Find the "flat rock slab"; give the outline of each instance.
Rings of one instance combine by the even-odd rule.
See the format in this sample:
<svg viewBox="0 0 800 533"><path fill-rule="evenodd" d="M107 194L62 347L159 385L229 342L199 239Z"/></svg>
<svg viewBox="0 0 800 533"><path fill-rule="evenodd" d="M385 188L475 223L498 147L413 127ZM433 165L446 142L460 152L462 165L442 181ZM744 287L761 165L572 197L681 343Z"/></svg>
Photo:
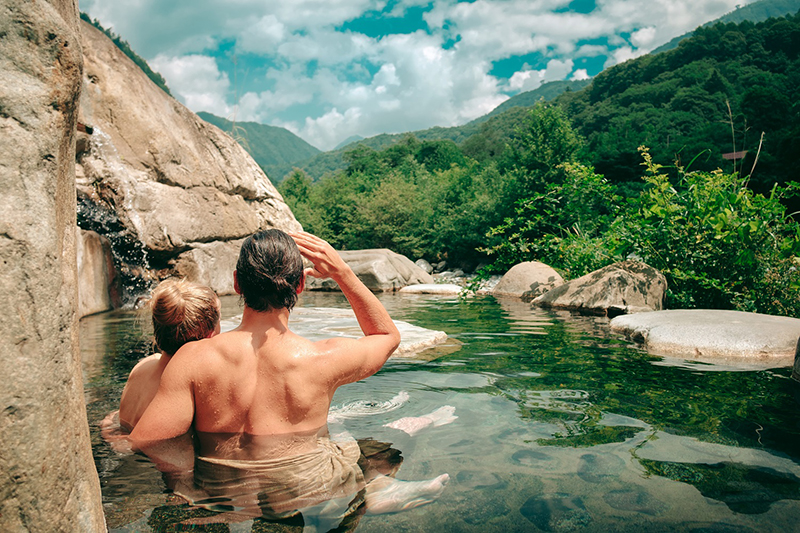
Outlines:
<svg viewBox="0 0 800 533"><path fill-rule="evenodd" d="M351 309L331 308L295 308L290 314L289 325L292 331L301 336L313 341L334 337L344 337L357 338L363 336L354 313ZM401 344L391 357L410 358L427 358L419 353L435 346L446 343L448 337L445 332L432 330L412 325L406 322L395 320L394 322L401 334ZM221 331L230 331L240 324L242 316L238 315L221 321Z"/></svg>
<svg viewBox="0 0 800 533"><path fill-rule="evenodd" d="M795 318L722 310L669 310L619 316L613 319L610 324L612 331L622 333L629 339L643 346L649 353L670 357L678 357L703 362L727 365L742 369L761 369L792 366L800 332L800 320Z"/></svg>
<svg viewBox="0 0 800 533"><path fill-rule="evenodd" d="M456 284L441 284L436 283L432 284L422 284L410 285L402 288L397 292L409 294L423 294L442 295L455 296L459 295L462 290L462 287Z"/></svg>

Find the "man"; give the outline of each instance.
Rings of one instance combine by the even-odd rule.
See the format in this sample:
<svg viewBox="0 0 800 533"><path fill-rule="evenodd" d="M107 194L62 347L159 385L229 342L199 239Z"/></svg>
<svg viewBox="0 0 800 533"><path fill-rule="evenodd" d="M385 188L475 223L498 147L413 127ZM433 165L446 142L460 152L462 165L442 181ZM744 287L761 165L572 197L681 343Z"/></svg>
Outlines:
<svg viewBox="0 0 800 533"><path fill-rule="evenodd" d="M137 444L168 439L186 433L193 427L200 440L200 453L205 456L244 459L269 452L262 446L253 446L254 441L271 441L270 437L292 435L295 452L303 451L302 436L310 437L325 426L331 401L338 387L371 376L381 368L400 343L399 332L380 302L327 242L304 231L290 236L278 230L268 230L249 237L243 245L234 275L234 287L245 303L241 325L232 331L186 345L175 354L163 374L158 392L131 434L131 440ZM313 343L291 332L288 327L289 314L304 286L306 275L335 280L353 308L364 335L358 339L336 338ZM304 271L301 254L314 266Z"/></svg>

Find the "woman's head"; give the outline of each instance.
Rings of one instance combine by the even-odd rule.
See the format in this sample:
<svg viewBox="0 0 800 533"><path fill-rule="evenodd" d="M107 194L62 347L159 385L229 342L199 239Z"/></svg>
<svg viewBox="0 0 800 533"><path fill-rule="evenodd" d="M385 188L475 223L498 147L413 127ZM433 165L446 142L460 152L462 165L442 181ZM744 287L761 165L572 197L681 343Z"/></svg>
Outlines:
<svg viewBox="0 0 800 533"><path fill-rule="evenodd" d="M219 332L220 312L220 302L215 293L208 287L183 280L170 279L160 283L153 292L149 302L153 325L155 342L159 350L171 356L185 343L210 337Z"/></svg>

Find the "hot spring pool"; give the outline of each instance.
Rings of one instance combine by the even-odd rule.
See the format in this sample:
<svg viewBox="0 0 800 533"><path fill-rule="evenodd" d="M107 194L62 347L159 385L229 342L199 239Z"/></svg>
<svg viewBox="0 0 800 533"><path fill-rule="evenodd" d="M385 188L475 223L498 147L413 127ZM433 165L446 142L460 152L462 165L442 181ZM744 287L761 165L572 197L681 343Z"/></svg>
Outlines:
<svg viewBox="0 0 800 533"><path fill-rule="evenodd" d="M396 514L361 517L354 529L360 532L666 531L719 532L788 532L800 529L800 385L790 380L790 369L754 372L723 371L706 365L668 363L637 350L608 333L607 320L532 309L523 302L482 297L462 301L453 297L387 294L380 296L393 318L443 332L462 343L458 350L442 349L433 360L391 360L377 375L339 389L334 400L334 408L356 401L386 402L404 391L408 397L393 411L346 419L341 422L356 439L373 438L401 450L404 460L396 479L421 481L447 472L451 479L440 499L428 505ZM102 439L97 425L108 412L116 409L127 374L138 359L151 352L147 323L131 311L116 311L82 319L80 331L88 412L95 459L100 477L108 526L114 531L303 531L302 521L275 523L259 520L236 524L182 525L181 521L198 514L168 492L159 472L144 456L117 454ZM427 414L444 405L454 406L457 419L448 425L426 428L413 437L383 425L399 418ZM299 302L299 307L347 307L341 294L308 293ZM223 318L241 313L236 298L223 298Z"/></svg>

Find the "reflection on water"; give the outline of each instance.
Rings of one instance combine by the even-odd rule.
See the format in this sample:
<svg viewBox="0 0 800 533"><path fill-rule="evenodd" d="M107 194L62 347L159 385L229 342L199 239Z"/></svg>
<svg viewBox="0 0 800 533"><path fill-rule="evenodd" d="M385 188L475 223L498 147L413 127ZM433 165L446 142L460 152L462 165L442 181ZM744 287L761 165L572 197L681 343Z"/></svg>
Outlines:
<svg viewBox="0 0 800 533"><path fill-rule="evenodd" d="M442 330L461 343L460 349L430 361L392 360L377 376L340 388L334 399L335 407L360 406L365 416L342 417L340 422L353 437L392 444L405 458L399 477L407 481L428 480L446 471L451 480L439 499L431 505L393 514L361 517L352 527L359 531L793 531L800 518L800 427L797 384L789 379L789 369L757 372L706 371L701 367L664 366L659 359L635 350L607 332L605 320L531 309L521 302L419 295L382 295L382 299L394 318L433 330ZM94 448L110 528L122 531L180 531L180 521L214 518L213 511L191 508L168 491L160 473L144 457L118 455L101 440L95 425L117 405L126 373L150 347L130 314L114 313L83 319L81 329ZM458 418L448 425L427 428L414 436L385 425L400 418L430 413L445 405L454 407ZM259 518L246 525L254 531L303 531L303 518L293 517L275 523ZM308 307L345 307L340 294L309 294L299 304ZM240 312L234 299L224 299L223 311L228 317ZM233 525L213 524L199 530L234 531ZM369 407L388 405L392 410Z"/></svg>

